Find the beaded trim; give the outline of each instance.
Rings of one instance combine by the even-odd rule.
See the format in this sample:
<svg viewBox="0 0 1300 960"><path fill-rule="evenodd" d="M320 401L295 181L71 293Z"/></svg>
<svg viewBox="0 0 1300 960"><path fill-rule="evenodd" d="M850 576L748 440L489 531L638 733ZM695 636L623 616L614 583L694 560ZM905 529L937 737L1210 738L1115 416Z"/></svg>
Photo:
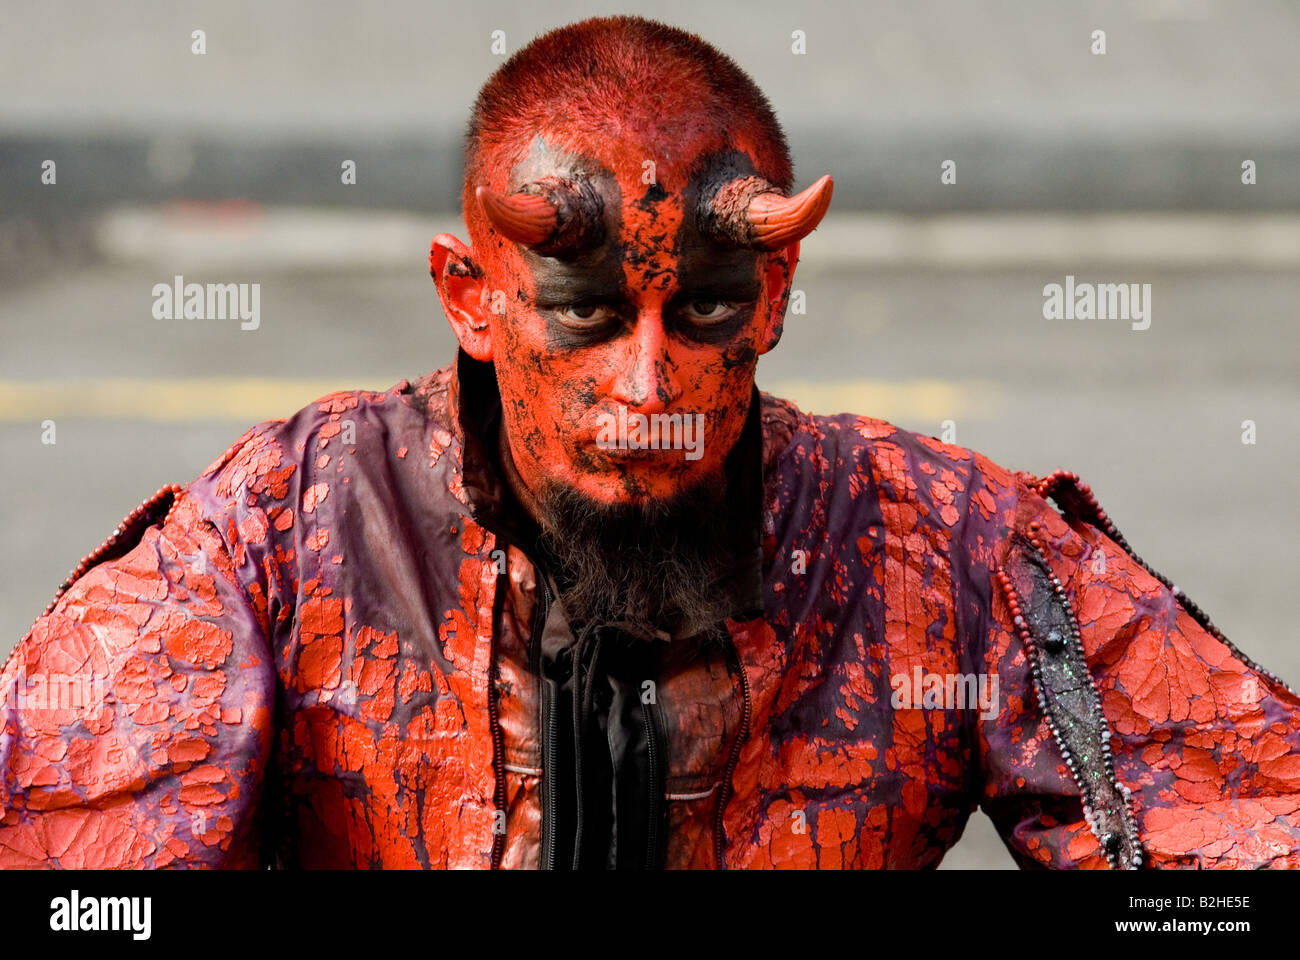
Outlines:
<svg viewBox="0 0 1300 960"><path fill-rule="evenodd" d="M61 585L38 619L51 613L59 601L71 586L93 566L124 554L132 548L137 537L147 527L160 522L168 515L175 498L184 489L178 484L167 484L129 513L97 548L82 558Z"/></svg>
<svg viewBox="0 0 1300 960"><path fill-rule="evenodd" d="M1186 612L1204 629L1229 649L1235 657L1247 666L1296 696L1300 695L1278 676L1246 656L1211 622L1207 614L1172 582L1147 564L1135 553L1095 498L1088 484L1081 482L1077 474L1070 471L1057 470L1032 486L1041 498L1053 498L1067 517L1074 516L1096 527L1125 551L1129 557L1168 588Z"/></svg>
<svg viewBox="0 0 1300 960"><path fill-rule="evenodd" d="M106 560L113 559L129 551L136 536L149 526L164 520L169 514L176 497L184 488L177 484L167 484L128 514L116 528L95 550L83 557L62 584L32 626L42 618L52 612L58 602L71 586L93 566ZM20 641L14 645L0 669L2 673L18 654L22 645ZM32 631L30 627L24 637Z"/></svg>
<svg viewBox="0 0 1300 960"><path fill-rule="evenodd" d="M1039 539L1040 523L1032 520L1026 535L1014 531L1006 564L994 573L1012 615L1013 623L1028 653L1039 704L1082 797L1084 816L1113 869L1139 869L1144 858L1130 801L1130 790L1117 780L1112 763L1109 728L1102 710L1100 696L1088 670L1076 618L1062 584L1052 572Z"/></svg>

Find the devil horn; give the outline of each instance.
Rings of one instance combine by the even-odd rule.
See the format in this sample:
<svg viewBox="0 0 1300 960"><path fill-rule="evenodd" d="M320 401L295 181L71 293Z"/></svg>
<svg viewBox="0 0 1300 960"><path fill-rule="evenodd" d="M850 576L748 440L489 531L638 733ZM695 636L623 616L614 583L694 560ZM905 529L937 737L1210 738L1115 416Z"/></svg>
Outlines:
<svg viewBox="0 0 1300 960"><path fill-rule="evenodd" d="M476 187L476 195L483 210L497 230L513 241L529 247L537 254L552 257L575 255L600 243L605 235L602 198L588 178L565 179L556 177L544 177L527 184L512 194L502 195L482 186Z"/></svg>
<svg viewBox="0 0 1300 960"><path fill-rule="evenodd" d="M776 250L802 239L817 227L829 207L833 190L833 179L828 175L822 177L802 192L792 197L786 197L772 184L758 176L741 177L726 184L715 193L711 201L702 211L706 231L724 244L768 250Z"/></svg>
<svg viewBox="0 0 1300 960"><path fill-rule="evenodd" d="M558 219L557 208L542 194L520 193L504 195L479 185L475 193L477 199L486 215L498 231L509 239L520 244L531 246L542 243L554 233Z"/></svg>
<svg viewBox="0 0 1300 960"><path fill-rule="evenodd" d="M773 192L760 193L748 204L747 215L754 240L754 245L766 250L775 250L802 239L812 232L822 220L830 204L833 191L833 181L830 175L825 175L797 195L788 198Z"/></svg>

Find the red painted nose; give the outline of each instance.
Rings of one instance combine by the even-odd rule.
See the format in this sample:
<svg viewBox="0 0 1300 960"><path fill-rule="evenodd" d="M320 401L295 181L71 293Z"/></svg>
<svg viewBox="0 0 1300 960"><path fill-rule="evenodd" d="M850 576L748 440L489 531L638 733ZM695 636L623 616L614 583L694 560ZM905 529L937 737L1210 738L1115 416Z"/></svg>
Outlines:
<svg viewBox="0 0 1300 960"><path fill-rule="evenodd" d="M683 391L676 373L677 365L670 355L668 340L661 315L656 311L641 316L620 360L610 398L636 412L651 413L663 411L680 397Z"/></svg>

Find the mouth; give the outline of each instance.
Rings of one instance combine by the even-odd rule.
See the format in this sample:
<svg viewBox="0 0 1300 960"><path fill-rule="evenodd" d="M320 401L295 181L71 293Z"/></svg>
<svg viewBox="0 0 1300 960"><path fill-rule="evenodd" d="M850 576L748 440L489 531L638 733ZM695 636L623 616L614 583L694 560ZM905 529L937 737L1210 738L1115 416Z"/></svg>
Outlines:
<svg viewBox="0 0 1300 960"><path fill-rule="evenodd" d="M671 449L664 449L603 446L593 441L592 447L598 455L602 455L608 459L622 462L627 461L663 461L682 456L683 451Z"/></svg>
<svg viewBox="0 0 1300 960"><path fill-rule="evenodd" d="M628 425L618 420L618 430L611 430L608 423L586 435L585 445L595 458L622 463L633 462L650 462L661 464L699 458L699 443L689 442L702 432L703 415L671 414L672 424L661 422L657 416Z"/></svg>

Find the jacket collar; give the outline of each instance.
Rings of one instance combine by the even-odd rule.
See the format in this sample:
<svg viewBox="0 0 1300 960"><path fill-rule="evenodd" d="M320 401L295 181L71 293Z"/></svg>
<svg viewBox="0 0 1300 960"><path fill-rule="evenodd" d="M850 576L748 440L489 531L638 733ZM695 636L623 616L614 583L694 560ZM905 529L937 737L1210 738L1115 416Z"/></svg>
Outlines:
<svg viewBox="0 0 1300 960"><path fill-rule="evenodd" d="M505 479L498 444L501 416L501 402L493 365L475 360L458 346L456 361L450 365L446 392L446 422L459 442L463 488L474 521L528 551L535 558L539 526L518 502ZM731 603L731 619L745 621L763 615L764 524L763 494L765 475L792 433L792 407L785 405L771 417L773 429L765 430L764 395L754 386L746 422L739 439L725 460L730 505L752 521L739 525L743 541L736 544L732 574L723 588ZM690 636L715 625L703 624L680 632Z"/></svg>

